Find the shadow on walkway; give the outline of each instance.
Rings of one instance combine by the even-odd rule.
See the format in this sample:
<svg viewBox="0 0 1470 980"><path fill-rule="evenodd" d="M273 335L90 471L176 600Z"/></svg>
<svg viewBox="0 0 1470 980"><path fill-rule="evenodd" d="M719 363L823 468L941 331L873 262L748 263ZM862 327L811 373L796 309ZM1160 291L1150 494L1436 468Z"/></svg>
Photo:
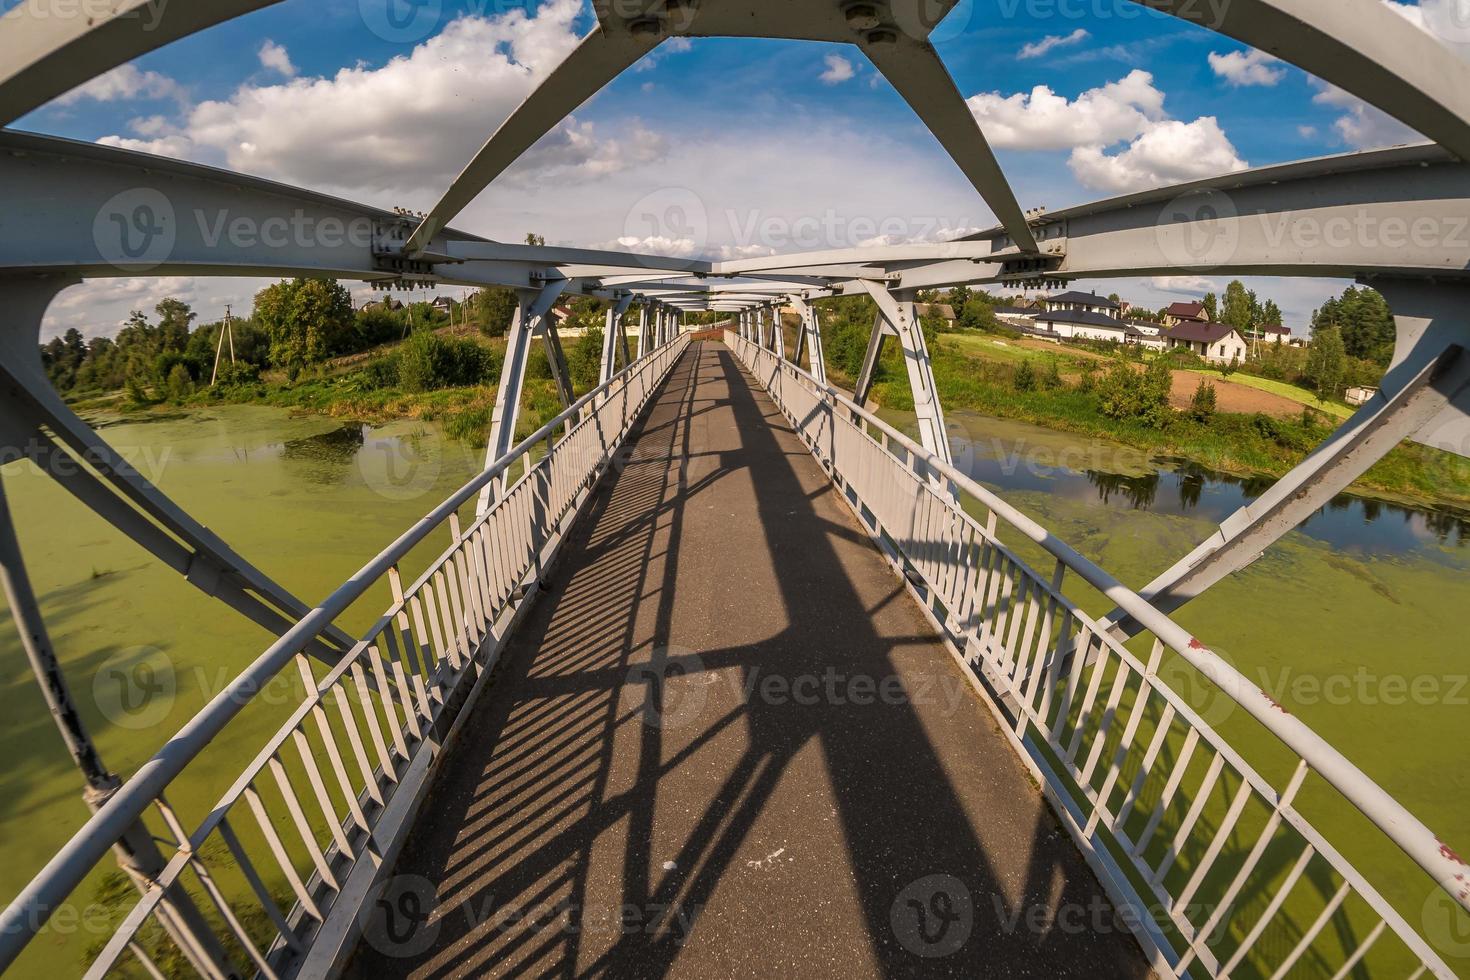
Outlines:
<svg viewBox="0 0 1470 980"><path fill-rule="evenodd" d="M604 484L570 541L551 588L512 643L438 780L385 895L398 915L370 927L348 975L364 977L539 976L940 976L1135 977L1149 974L1141 954L959 670L784 420L721 344L693 344L662 390L623 465Z"/></svg>

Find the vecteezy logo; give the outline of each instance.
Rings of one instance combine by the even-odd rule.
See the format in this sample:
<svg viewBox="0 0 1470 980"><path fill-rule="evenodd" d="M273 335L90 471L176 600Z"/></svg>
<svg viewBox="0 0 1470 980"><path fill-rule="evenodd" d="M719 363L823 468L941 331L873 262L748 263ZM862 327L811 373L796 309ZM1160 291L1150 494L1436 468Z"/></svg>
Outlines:
<svg viewBox="0 0 1470 980"><path fill-rule="evenodd" d="M370 31L383 40L396 43L414 43L427 37L439 23L442 15L442 0L359 0L359 9L361 18Z"/></svg>
<svg viewBox="0 0 1470 980"><path fill-rule="evenodd" d="M102 714L113 724L133 731L151 728L164 720L172 709L177 691L177 683L172 661L160 650L151 646L121 650L104 661L93 678L93 697Z"/></svg>
<svg viewBox="0 0 1470 980"><path fill-rule="evenodd" d="M1211 652L1225 665L1223 669L1215 662L1197 668L1182 657L1167 651L1157 670L1158 684L1173 691L1185 699L1205 723L1213 727L1219 726L1233 714L1237 703L1221 683L1234 664L1230 654L1219 648L1210 648ZM1278 692L1275 696L1284 697L1284 693Z"/></svg>
<svg viewBox="0 0 1470 980"><path fill-rule="evenodd" d="M393 436L379 433L367 437L356 456L357 466L365 484L382 497L397 501L416 499L434 488L440 471L440 458L429 450L427 440L420 435Z"/></svg>
<svg viewBox="0 0 1470 980"><path fill-rule="evenodd" d="M1239 243L1238 211L1229 195L1215 189L1184 193L1165 204L1156 222L1156 238L1164 257L1171 266L1198 271L1207 271L1228 263L1234 256Z"/></svg>
<svg viewBox="0 0 1470 980"><path fill-rule="evenodd" d="M625 218L624 234L619 243L636 251L668 255L693 256L701 253L708 241L708 215L703 200L691 189L671 186L654 191L636 201Z"/></svg>
<svg viewBox="0 0 1470 980"><path fill-rule="evenodd" d="M1470 43L1470 0L1421 0L1418 10L1428 31L1445 42L1460 45Z"/></svg>
<svg viewBox="0 0 1470 980"><path fill-rule="evenodd" d="M709 684L718 679L715 674L706 671L698 655L684 648L670 646L654 648L650 661L632 665L620 690L620 707L626 712L641 710L644 724L652 728L670 730L678 729L698 719L704 708Z"/></svg>
<svg viewBox="0 0 1470 980"><path fill-rule="evenodd" d="M1470 959L1470 918L1450 894L1436 887L1428 896L1422 908L1421 920L1424 935L1439 953L1461 960Z"/></svg>
<svg viewBox="0 0 1470 980"><path fill-rule="evenodd" d="M137 270L150 269L164 262L171 254L176 243L177 227L173 205L164 194L154 188L134 188L116 194L101 206L94 219L93 234L99 256L106 262L115 266Z"/></svg>
<svg viewBox="0 0 1470 980"><path fill-rule="evenodd" d="M373 886L358 915L358 920L364 939L377 951L387 956L402 957L415 956L430 948L438 937L442 920L435 915L438 905L436 889L428 879L417 875L395 875Z"/></svg>
<svg viewBox="0 0 1470 980"><path fill-rule="evenodd" d="M895 24L904 34L917 40L928 40L932 43L940 43L958 36L963 33L972 15L971 0L961 0L957 5L945 0L895 0L890 7Z"/></svg>
<svg viewBox="0 0 1470 980"><path fill-rule="evenodd" d="M909 952L924 958L938 958L952 955L968 941L974 926L974 908L971 894L963 882L951 875L935 874L921 878L905 887L894 900L890 910L890 922L897 940Z"/></svg>

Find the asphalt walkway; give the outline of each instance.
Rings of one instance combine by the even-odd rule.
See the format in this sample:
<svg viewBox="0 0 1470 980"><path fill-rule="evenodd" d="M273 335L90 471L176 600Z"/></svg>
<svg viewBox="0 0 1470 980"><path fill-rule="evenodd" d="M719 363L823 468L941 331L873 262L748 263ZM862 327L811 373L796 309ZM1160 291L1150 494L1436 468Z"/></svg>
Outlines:
<svg viewBox="0 0 1470 980"><path fill-rule="evenodd" d="M391 920L371 925L348 974L361 977L556 976L716 977L917 976L1115 978L1149 975L1141 955L978 697L784 419L722 344L694 343L676 367L618 469L607 478L569 541L554 581L513 641L433 789L383 900Z"/></svg>

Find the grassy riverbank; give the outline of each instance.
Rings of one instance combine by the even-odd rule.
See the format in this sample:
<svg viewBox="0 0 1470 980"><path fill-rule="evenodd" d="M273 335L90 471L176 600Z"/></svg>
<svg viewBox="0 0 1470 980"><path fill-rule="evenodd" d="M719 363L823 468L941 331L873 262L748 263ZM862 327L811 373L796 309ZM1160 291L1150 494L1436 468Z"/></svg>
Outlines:
<svg viewBox="0 0 1470 980"><path fill-rule="evenodd" d="M1335 405L1314 405L1310 394L1278 383L1265 388L1253 383L1262 380L1236 374L1224 382L1217 372L1180 371L1194 388L1196 377L1208 377L1216 385L1243 383L1300 402L1303 410L1290 415L1218 411L1200 420L1185 411L1169 411L1166 420L1110 417L1103 411L1098 365L1105 368L1108 360L1090 351L1036 349L1023 342L995 340L981 335L940 334L932 347L936 383L945 408L963 408L1091 437L1111 439L1159 456L1181 458L1227 473L1279 477L1296 465L1335 428L1344 412ZM1407 442L1394 449L1353 485L1355 490L1372 495L1459 508L1470 507L1470 459ZM912 409L911 396L897 361L886 365L882 380L874 388L873 399L887 408ZM1037 380L1018 382L1018 375L1027 373Z"/></svg>
<svg viewBox="0 0 1470 980"><path fill-rule="evenodd" d="M373 424L406 419L437 422L450 438L482 444L489 433L505 340L472 335L456 337L425 337L376 349L369 357L358 355L329 361L290 380L280 372L199 389L178 397L138 397L137 393L114 392L71 399L75 410L114 419L145 420L166 417L179 411L219 405L259 404ZM517 425L518 437L528 436L563 409L543 351L535 349L528 368ZM587 377L585 352L578 350L586 340L577 342L568 353L573 367L573 387L580 396L596 381ZM600 337L592 340L600 348Z"/></svg>

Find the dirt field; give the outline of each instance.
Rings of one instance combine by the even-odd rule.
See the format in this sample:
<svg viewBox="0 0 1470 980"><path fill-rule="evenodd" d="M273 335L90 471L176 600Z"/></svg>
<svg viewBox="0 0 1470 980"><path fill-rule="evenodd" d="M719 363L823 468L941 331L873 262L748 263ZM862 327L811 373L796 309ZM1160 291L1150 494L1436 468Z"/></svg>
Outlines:
<svg viewBox="0 0 1470 980"><path fill-rule="evenodd" d="M1216 390L1217 411L1227 413L1254 413L1258 412L1277 417L1299 416L1303 407L1300 403L1279 395L1225 380L1212 380ZM1175 371L1173 375L1170 403L1177 409L1187 408L1201 379L1200 375L1185 371Z"/></svg>

